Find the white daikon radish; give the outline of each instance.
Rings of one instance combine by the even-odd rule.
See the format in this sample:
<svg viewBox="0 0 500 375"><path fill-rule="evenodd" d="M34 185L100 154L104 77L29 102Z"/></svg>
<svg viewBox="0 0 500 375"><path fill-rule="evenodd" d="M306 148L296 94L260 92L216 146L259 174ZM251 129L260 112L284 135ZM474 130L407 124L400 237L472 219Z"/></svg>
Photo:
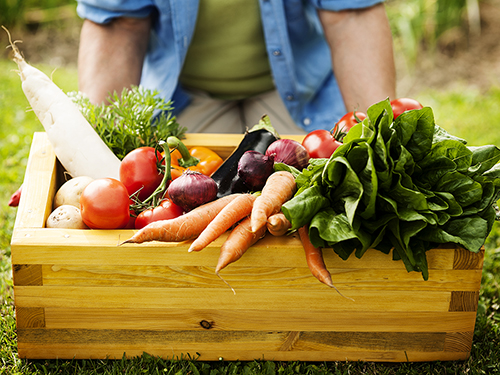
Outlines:
<svg viewBox="0 0 500 375"><path fill-rule="evenodd" d="M14 53L13 60L17 63L22 84L22 88L33 110L43 126L58 159L69 174L74 177L81 176L88 176L94 179L108 177L119 179L119 172L120 160L102 140L91 125L68 96L53 82L44 73L30 65L25 61L16 45L11 41L9 33L9 41Z"/></svg>

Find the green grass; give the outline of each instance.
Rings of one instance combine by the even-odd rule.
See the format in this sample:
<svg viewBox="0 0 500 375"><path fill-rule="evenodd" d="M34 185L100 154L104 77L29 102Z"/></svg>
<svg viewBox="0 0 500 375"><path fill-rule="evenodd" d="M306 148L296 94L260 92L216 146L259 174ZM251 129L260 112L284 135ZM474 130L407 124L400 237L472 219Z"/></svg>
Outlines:
<svg viewBox="0 0 500 375"><path fill-rule="evenodd" d="M497 224L487 240L481 293L471 356L467 361L445 362L406 363L398 364L329 362L322 363L256 361L244 362L202 362L191 359L173 360L164 360L146 355L134 359L124 360L22 360L17 357L17 350L10 256L10 239L17 209L6 206L8 199L22 182L33 132L43 130L33 113L28 110L28 104L21 90L19 77L12 71L17 67L11 61L0 60L0 158L2 165L0 171L0 276L1 280L0 291L1 328L0 341L0 375L35 374L202 374L210 375L223 374L383 374L393 375L458 374L500 374L500 229ZM460 89L450 92L429 91L421 94L416 99L433 108L437 123L453 134L467 139L471 145L495 144L500 146L500 136L497 131L498 123L494 120L500 118L500 88L493 88L483 95L473 90ZM41 67L65 92L77 89L76 71L61 69L53 72L51 67Z"/></svg>
<svg viewBox="0 0 500 375"><path fill-rule="evenodd" d="M482 93L478 90L462 84L458 86L451 91L443 92L434 90L421 93L418 98L423 105L429 106L433 109L436 122L442 127L446 129L450 132L467 140L470 145L476 146L489 144L493 144L500 147L500 135L498 119L500 118L500 87L492 87L486 93Z"/></svg>

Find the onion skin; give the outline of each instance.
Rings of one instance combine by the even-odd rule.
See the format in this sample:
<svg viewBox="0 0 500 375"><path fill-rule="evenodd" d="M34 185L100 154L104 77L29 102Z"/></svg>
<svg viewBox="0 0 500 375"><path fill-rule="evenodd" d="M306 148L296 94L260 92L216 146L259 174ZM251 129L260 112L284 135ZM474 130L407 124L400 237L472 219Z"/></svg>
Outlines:
<svg viewBox="0 0 500 375"><path fill-rule="evenodd" d="M186 169L181 176L172 181L167 189L167 194L174 204L178 205L187 212L197 207L216 199L218 190L217 185L212 178L199 172Z"/></svg>
<svg viewBox="0 0 500 375"><path fill-rule="evenodd" d="M275 163L283 163L301 170L308 166L309 158L309 153L302 144L294 140L290 139L279 139L272 143L267 149L265 155L269 156L270 155L275 154Z"/></svg>
<svg viewBox="0 0 500 375"><path fill-rule="evenodd" d="M239 160L238 167L238 176L250 191L258 191L262 189L267 179L274 171L274 154L270 155L265 155L257 151L246 151Z"/></svg>

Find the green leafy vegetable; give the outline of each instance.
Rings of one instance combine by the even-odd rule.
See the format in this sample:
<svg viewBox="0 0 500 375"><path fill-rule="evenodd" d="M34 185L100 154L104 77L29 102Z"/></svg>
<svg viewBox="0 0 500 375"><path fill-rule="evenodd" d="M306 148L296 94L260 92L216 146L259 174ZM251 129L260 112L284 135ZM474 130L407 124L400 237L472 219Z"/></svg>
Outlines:
<svg viewBox="0 0 500 375"><path fill-rule="evenodd" d="M309 223L309 235L314 246L331 248L344 260L354 252L360 258L368 248L373 248L388 253L393 249L393 259L403 261L407 270L421 272L424 279L429 278L426 251L442 243L454 243L474 252L479 251L489 233L496 218L495 205L500 195L500 150L497 146L468 147L465 141L451 135L435 124L432 110L427 108L405 112L394 120L389 101L385 100L370 107L367 112L368 117L349 131L342 144L329 159L312 159L309 167L301 172L294 171L298 189L294 198L283 205L282 210L295 229ZM286 166L276 165L277 169L286 169Z"/></svg>
<svg viewBox="0 0 500 375"><path fill-rule="evenodd" d="M157 91L149 90L139 86L134 86L129 89L124 89L120 95L115 93L108 98L108 104L93 105L89 99L79 92L72 92L67 94L79 108L89 123L93 125L98 134L120 160L129 152L136 148L146 146L155 147L159 140L166 140L168 136L174 136L180 139L184 138L186 128L181 128L171 113L173 109L171 102L167 102L159 96Z"/></svg>

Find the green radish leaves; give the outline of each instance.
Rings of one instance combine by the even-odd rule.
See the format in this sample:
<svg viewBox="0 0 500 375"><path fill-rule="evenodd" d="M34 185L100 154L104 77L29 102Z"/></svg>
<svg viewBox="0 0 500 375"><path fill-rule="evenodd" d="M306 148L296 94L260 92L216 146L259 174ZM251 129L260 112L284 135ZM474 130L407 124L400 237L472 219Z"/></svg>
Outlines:
<svg viewBox="0 0 500 375"><path fill-rule="evenodd" d="M421 272L424 279L429 278L426 251L442 243L454 243L474 252L479 251L490 231L496 216L493 206L499 198L500 186L500 149L495 146L468 147L464 140L451 135L435 124L432 110L428 107L403 113L394 120L389 101L385 100L370 107L367 112L368 117L349 131L342 144L329 159L312 159L309 167L296 175L297 191L295 197L283 205L282 209L294 229L308 223L311 241L315 246L331 248L344 260L354 252L360 258L368 248L373 248L388 253L393 249L393 259L403 261L407 270Z"/></svg>

